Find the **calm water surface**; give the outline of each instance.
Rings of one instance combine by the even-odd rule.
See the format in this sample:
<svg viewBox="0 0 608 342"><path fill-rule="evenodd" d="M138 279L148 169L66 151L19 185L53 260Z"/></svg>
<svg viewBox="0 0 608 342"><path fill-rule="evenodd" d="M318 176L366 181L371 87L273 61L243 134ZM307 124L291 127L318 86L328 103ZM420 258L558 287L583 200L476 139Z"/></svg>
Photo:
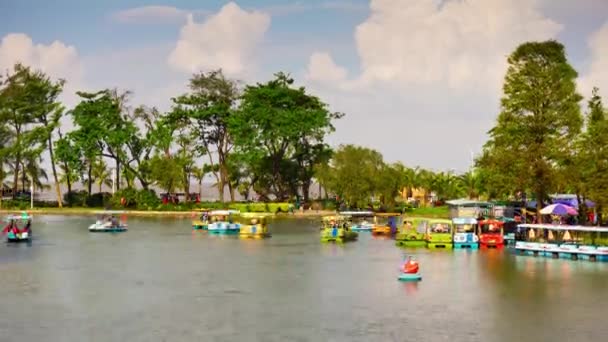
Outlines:
<svg viewBox="0 0 608 342"><path fill-rule="evenodd" d="M423 281L419 283L401 283L396 280L398 266L404 251L393 246L393 241L376 239L362 232L360 241L342 246L319 244L317 220L286 220L271 222L273 237L263 242L210 236L203 232L191 233L188 220L168 219L129 219L130 230L122 234L88 233L91 217L36 216L34 228L35 239L30 246L0 244L0 341L418 341L603 341L608 335L608 325L605 321L608 303L608 264L521 257L498 251L411 251L420 261Z"/></svg>

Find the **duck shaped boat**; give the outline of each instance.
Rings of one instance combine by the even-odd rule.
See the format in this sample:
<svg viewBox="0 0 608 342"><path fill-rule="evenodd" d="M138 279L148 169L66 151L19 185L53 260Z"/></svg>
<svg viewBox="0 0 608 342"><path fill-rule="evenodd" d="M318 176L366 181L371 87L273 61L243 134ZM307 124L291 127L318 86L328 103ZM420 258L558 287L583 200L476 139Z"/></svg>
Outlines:
<svg viewBox="0 0 608 342"><path fill-rule="evenodd" d="M97 221L89 226L89 232L107 232L111 233L118 232L123 232L128 230L128 226L126 222L126 216L122 215L119 220L116 215L125 213L122 211L104 211L97 213Z"/></svg>
<svg viewBox="0 0 608 342"><path fill-rule="evenodd" d="M401 272L397 280L404 281L419 281L423 278L419 272L419 266L417 262L408 257L407 261L401 265Z"/></svg>
<svg viewBox="0 0 608 342"><path fill-rule="evenodd" d="M3 234L6 235L6 242L11 243L30 242L32 238L32 228L31 230L32 217L25 212L20 215L10 215L5 219L8 223L2 231ZM19 228L19 225L22 225L22 228Z"/></svg>

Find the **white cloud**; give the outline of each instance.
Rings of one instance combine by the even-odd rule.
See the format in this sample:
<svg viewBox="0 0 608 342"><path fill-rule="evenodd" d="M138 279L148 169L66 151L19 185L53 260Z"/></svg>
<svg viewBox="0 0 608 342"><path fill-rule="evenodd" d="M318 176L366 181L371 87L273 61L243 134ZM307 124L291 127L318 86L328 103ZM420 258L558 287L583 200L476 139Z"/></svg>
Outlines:
<svg viewBox="0 0 608 342"><path fill-rule="evenodd" d="M54 79L65 79L67 82L62 98L66 104L70 105L74 104L75 98L74 93L82 83L83 71L83 67L76 48L59 41L55 41L47 45L41 44L35 44L28 35L21 33L13 33L5 35L0 42L0 70L4 72L13 68L14 64L20 63L42 71Z"/></svg>
<svg viewBox="0 0 608 342"><path fill-rule="evenodd" d="M420 85L441 84L453 89L476 86L498 90L506 67L506 56L519 44L525 41L553 39L561 29L561 25L543 16L538 9L539 0L491 0L445 1L439 6L436 0L371 0L370 7L371 13L368 19L356 28L355 37L361 65L360 80L369 84L377 82L387 82L405 85Z"/></svg>
<svg viewBox="0 0 608 342"><path fill-rule="evenodd" d="M331 56L327 53L320 52L316 52L311 55L306 78L313 81L330 82L338 83L343 81L346 79L347 73L346 69L335 64Z"/></svg>
<svg viewBox="0 0 608 342"><path fill-rule="evenodd" d="M112 17L119 22L128 23L155 22L161 22L172 23L176 22L181 23L187 19L188 14L200 14L204 15L209 13L207 11L197 10L185 10L170 6L143 6L141 7L131 8L114 13Z"/></svg>
<svg viewBox="0 0 608 342"><path fill-rule="evenodd" d="M593 87L598 87L601 94L608 98L608 21L603 26L591 35L588 41L590 52L590 64L588 72L583 76L580 83L582 92L584 96L590 96Z"/></svg>
<svg viewBox="0 0 608 342"><path fill-rule="evenodd" d="M270 15L256 11L245 11L232 1L223 7L218 13L210 16L202 23L196 23L189 15L187 24L182 27L179 39L168 60L169 65L177 70L188 72L195 72L204 69L222 68L228 74L241 74L247 69L256 47L262 40L270 25Z"/></svg>
<svg viewBox="0 0 608 342"><path fill-rule="evenodd" d="M28 35L20 33L12 33L3 37L0 43L0 69L4 70L11 69L13 65L19 62L23 64L34 68L39 69L53 77L71 80L80 79L82 73L82 69L77 51L75 47L67 45L60 41L55 41L48 45L40 44L34 44L32 40Z"/></svg>

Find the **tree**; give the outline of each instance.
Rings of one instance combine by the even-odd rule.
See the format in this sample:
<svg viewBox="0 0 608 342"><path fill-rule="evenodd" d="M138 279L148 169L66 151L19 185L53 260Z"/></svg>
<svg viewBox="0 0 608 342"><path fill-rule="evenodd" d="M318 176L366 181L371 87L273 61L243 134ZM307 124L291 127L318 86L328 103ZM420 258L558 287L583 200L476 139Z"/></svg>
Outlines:
<svg viewBox="0 0 608 342"><path fill-rule="evenodd" d="M576 81L577 73L568 63L563 45L555 41L545 42L531 42L520 45L508 58L508 68L503 88L504 94L501 100L501 110L495 127L489 133L491 138L484 147L484 154L478 161L478 166L489 170L488 175L505 174L503 181L520 180L510 185L512 192L531 190L537 197L537 214L540 221L540 210L549 192L553 189L555 171L569 145L580 131L582 123L579 104L582 98L576 91Z"/></svg>
<svg viewBox="0 0 608 342"><path fill-rule="evenodd" d="M62 171L62 175L60 178L60 183L64 183L67 185L68 193L72 193L72 185L77 180L81 178L86 163L83 160L83 153L81 148L73 140L68 137L61 137L55 144L55 151L57 160L59 163L59 167Z"/></svg>
<svg viewBox="0 0 608 342"><path fill-rule="evenodd" d="M100 155L114 160L116 167L115 173L117 190L120 186L121 166L129 167L129 161L125 148L128 142L132 141L133 137L137 132L136 126L124 113L126 99L129 93L117 94L117 91L103 90L95 93L78 92L77 94L81 97L81 101L70 113L77 128L70 135L86 156L88 161L87 179L91 179L92 162ZM89 193L93 184L89 181ZM96 151L95 156L91 151Z"/></svg>
<svg viewBox="0 0 608 342"><path fill-rule="evenodd" d="M217 171L212 172L217 180L220 201L224 202L224 186L229 185L229 177L228 158L232 148L232 138L228 126L228 122L235 112L240 93L237 81L226 78L221 69L205 73L194 74L190 81L190 93L181 96L173 100L176 105L174 109L174 115L184 117L194 122L195 126L194 133L197 137L200 144L199 152L207 154L211 165L217 165ZM215 161L217 156L217 164Z"/></svg>
<svg viewBox="0 0 608 342"><path fill-rule="evenodd" d="M165 155L157 154L151 158L150 163L151 176L155 183L169 194L175 193L177 189L181 189L184 185L183 168L183 161L178 157L174 157L170 155Z"/></svg>
<svg viewBox="0 0 608 342"><path fill-rule="evenodd" d="M574 180L579 180L574 184L579 186L577 194L584 193L596 203L598 212L603 215L603 209L608 207L608 201L606 194L608 191L608 116L598 93L598 88L593 88L592 96L588 103L588 109L586 119L586 130L582 135L579 145L578 154L574 164L576 167L575 171L576 177ZM585 195L579 195L579 203L584 203Z"/></svg>
<svg viewBox="0 0 608 342"><path fill-rule="evenodd" d="M44 148L40 145L45 141L46 136L41 136L40 131L35 129L35 123L42 111L50 110L48 101L42 95L54 94L55 89L40 89L41 80L44 76L39 73L34 73L27 67L16 63L12 73L7 75L3 85L0 89L0 122L4 123L4 127L9 138L3 148L2 155L13 166L13 196L16 196L20 178L24 169L24 160L38 157ZM54 103L54 97L49 101Z"/></svg>
<svg viewBox="0 0 608 342"><path fill-rule="evenodd" d="M369 204L372 196L378 191L378 179L385 167L382 156L379 152L367 148L350 145L342 145L335 151L329 164L327 172L321 177L326 187L335 193L346 202L348 206L363 208Z"/></svg>
<svg viewBox="0 0 608 342"><path fill-rule="evenodd" d="M102 158L98 158L93 164L92 171L92 176L98 186L98 192L101 193L102 191L102 187L104 184L109 187L111 186L111 178L112 176L109 171L105 162Z"/></svg>
<svg viewBox="0 0 608 342"><path fill-rule="evenodd" d="M237 114L231 117L229 129L234 140L237 157L249 171L251 183L257 192L263 194L270 194L281 200L297 195L300 188L307 198L315 164L327 156L328 147L324 145L324 138L334 130L332 120L341 118L343 114L330 112L325 104L318 98L307 93L304 87L296 88L292 87L294 80L284 73L278 73L273 80L266 83L246 87L243 95L240 109Z"/></svg>

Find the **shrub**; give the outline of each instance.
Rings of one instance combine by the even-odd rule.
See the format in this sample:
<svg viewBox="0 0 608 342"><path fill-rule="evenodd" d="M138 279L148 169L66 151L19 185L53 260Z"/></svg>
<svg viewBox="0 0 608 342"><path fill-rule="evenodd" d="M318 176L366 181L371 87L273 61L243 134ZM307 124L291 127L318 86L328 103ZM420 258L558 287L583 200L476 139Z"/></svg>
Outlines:
<svg viewBox="0 0 608 342"><path fill-rule="evenodd" d="M71 191L63 195L63 201L69 206L85 206L87 201L88 193L84 190L80 190L78 191Z"/></svg>
<svg viewBox="0 0 608 342"><path fill-rule="evenodd" d="M268 203L267 207L268 211L268 212L275 213L281 212L285 213L289 212L290 206L291 206L290 203Z"/></svg>
<svg viewBox="0 0 608 342"><path fill-rule="evenodd" d="M86 198L86 206L91 207L105 207L109 205L111 200L112 196L110 193L104 192L106 193L96 193Z"/></svg>
<svg viewBox="0 0 608 342"><path fill-rule="evenodd" d="M261 203L255 202L257 203L250 203L248 207L249 211L254 212L260 213L264 212L268 212L268 207L266 203Z"/></svg>
<svg viewBox="0 0 608 342"><path fill-rule="evenodd" d="M159 198L156 194L154 190L139 190L136 195L136 208L140 210L154 210L158 208L161 204L161 200Z"/></svg>
<svg viewBox="0 0 608 342"><path fill-rule="evenodd" d="M117 208L135 208L137 204L137 190L130 188L126 188L128 189L123 189L118 191L112 196L111 203L112 207ZM124 198L125 204L121 203L121 200Z"/></svg>

